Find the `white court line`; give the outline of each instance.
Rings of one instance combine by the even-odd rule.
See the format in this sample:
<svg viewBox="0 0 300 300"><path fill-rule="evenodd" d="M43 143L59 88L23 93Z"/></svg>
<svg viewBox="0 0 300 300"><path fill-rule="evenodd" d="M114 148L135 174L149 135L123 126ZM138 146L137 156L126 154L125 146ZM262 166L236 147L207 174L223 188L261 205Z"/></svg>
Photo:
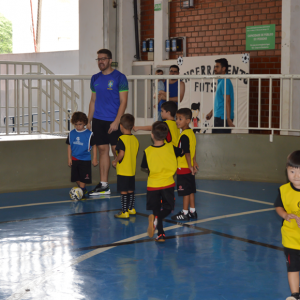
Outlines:
<svg viewBox="0 0 300 300"><path fill-rule="evenodd" d="M65 200L61 201L49 202L38 203L34 203L21 205L9 206L0 207L0 209L16 208L30 206L46 205L53 204L59 204L63 203L76 202L73 200ZM115 196L104 195L100 197L86 198L88 199L82 201L86 202L84 201L89 201L103 199L108 199L121 197L119 196L121 195ZM145 194L147 193L144 193L140 194L136 194L135 196L147 195Z"/></svg>
<svg viewBox="0 0 300 300"><path fill-rule="evenodd" d="M232 198L248 201L253 202L269 205L273 205L273 204L268 202L251 199L242 197L233 196L225 194L210 192L211 191L199 190L197 189L198 192L200 192L215 195ZM56 204L74 202L74 200L62 200L64 201L47 202L39 203L35 203L20 205L8 206L0 207L0 209L18 208L21 207L34 206L43 205ZM104 196L98 197L92 197L85 200L83 201L89 201L103 199L107 199L120 197L120 195L116 196L102 195ZM143 193L139 194L134 195L136 196L141 196L146 195L146 193Z"/></svg>
<svg viewBox="0 0 300 300"><path fill-rule="evenodd" d="M273 205L273 203L257 200L241 197L234 196L225 194L217 193L208 191L200 190L197 189L196 191L209 194L221 196L226 197L238 199L247 201L259 203L269 205Z"/></svg>
<svg viewBox="0 0 300 300"><path fill-rule="evenodd" d="M79 263L94 256L116 247L117 246L112 246L104 248L96 249L77 258L73 259L68 262L58 266L46 272L45 274L37 276L35 279L30 279L22 283L22 287L17 289L17 291L5 300L18 300L22 299L25 294L27 294L26 289L32 290L47 280L55 274L64 272L66 268L70 267ZM190 222L184 223L190 225L200 223L208 222L213 220L217 220L221 219L234 217L244 215L257 213L275 210L275 208L267 208L269 209L254 210L241 213L231 214L204 219ZM137 240L144 237L147 237L148 235L146 232L114 243L115 244L133 241ZM164 228L164 232L165 231L176 229L183 226L180 224Z"/></svg>

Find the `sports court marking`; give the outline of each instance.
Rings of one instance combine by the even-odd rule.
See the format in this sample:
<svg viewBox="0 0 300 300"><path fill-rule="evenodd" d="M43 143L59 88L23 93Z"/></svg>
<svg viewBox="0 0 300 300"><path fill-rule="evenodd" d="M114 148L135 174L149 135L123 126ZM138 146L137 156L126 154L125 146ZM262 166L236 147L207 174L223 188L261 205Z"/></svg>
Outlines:
<svg viewBox="0 0 300 300"><path fill-rule="evenodd" d="M120 211L119 207L118 209L114 209L97 211L87 212L75 213L71 214L59 215L44 217L33 218L25 219L12 220L8 221L4 221L0 222L0 224L14 223L27 221L31 221L47 219L64 217L73 216L80 216L89 214L93 214L109 212L114 211Z"/></svg>
<svg viewBox="0 0 300 300"><path fill-rule="evenodd" d="M44 275L40 275L33 279L29 279L22 283L22 287L18 288L16 292L5 300L18 300L22 299L25 294L29 294L25 290L32 290L36 287L44 282L53 275L58 273L62 273L67 268L77 264L87 259L111 249L115 248L118 244L123 243L134 241L148 236L147 232L139 235L134 236L115 242L116 246L112 246L96 249L69 261L69 262L60 265L44 273ZM269 208L265 209L255 210L241 213L230 214L226 215L199 220L171 226L164 229L166 231L174 229L181 227L185 224L196 224L201 223L228 218L244 215L257 213L269 211L276 209L274 208Z"/></svg>
<svg viewBox="0 0 300 300"><path fill-rule="evenodd" d="M46 205L55 204L67 203L74 202L74 200L63 200L61 201L50 202L36 203L26 204L22 205L8 206L0 207L0 209L16 208L30 206ZM117 196L104 195L100 197L87 198L89 199L84 200L84 202L87 201L103 199L108 199L121 197L119 195ZM136 194L135 196L147 195L145 194L147 193L144 193L140 194Z"/></svg>
<svg viewBox="0 0 300 300"><path fill-rule="evenodd" d="M197 189L196 191L209 194L221 196L226 197L238 199L247 201L259 203L269 205L273 205L273 203L257 200L241 197L234 196L225 194L217 193L208 191L200 190Z"/></svg>
<svg viewBox="0 0 300 300"><path fill-rule="evenodd" d="M197 190L198 192L210 194L220 196L226 197L243 200L246 201L259 203L269 205L273 205L273 203L258 200L241 197L228 195L226 194L216 193L208 191L202 190ZM60 201L50 202L38 203L34 203L19 205L10 206L6 206L0 207L0 209L4 209L15 208L25 207L43 205L57 204L74 202L74 200L64 200ZM103 199L107 199L116 198L120 197L120 195L114 196L104 195L100 197L87 198L89 199L83 200L85 201L89 201ZM141 196L146 195L146 193L143 193L139 194L134 195L136 196Z"/></svg>

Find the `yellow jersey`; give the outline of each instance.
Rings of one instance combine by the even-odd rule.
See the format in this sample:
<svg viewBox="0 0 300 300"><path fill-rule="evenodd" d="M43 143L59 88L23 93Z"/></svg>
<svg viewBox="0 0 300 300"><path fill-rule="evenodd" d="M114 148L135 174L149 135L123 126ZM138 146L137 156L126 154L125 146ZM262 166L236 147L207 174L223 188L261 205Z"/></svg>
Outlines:
<svg viewBox="0 0 300 300"><path fill-rule="evenodd" d="M118 154L120 150L124 150L125 151L124 156L121 161L118 162L116 167L117 173L117 175L128 176L135 176L136 170L136 159L139 147L139 143L137 139L134 135L121 135L118 140L117 146L116 145L116 150L117 154ZM118 145L120 145L119 140L123 142L125 148L119 150Z"/></svg>
<svg viewBox="0 0 300 300"><path fill-rule="evenodd" d="M145 154L148 168L149 172L147 184L147 190L151 190L162 189L170 187L175 186L175 182L173 177L176 171L177 167L177 161L174 146L170 143L158 147L154 146L146 147Z"/></svg>
<svg viewBox="0 0 300 300"><path fill-rule="evenodd" d="M290 183L280 186L280 193L282 201L285 211L289 214L294 214L300 217L300 192L293 189ZM282 243L284 247L294 249L300 250L300 229L297 224L295 219L293 219L289 222L284 219L281 230L282 236Z"/></svg>
<svg viewBox="0 0 300 300"><path fill-rule="evenodd" d="M169 131L167 137L165 140L167 143L171 143L175 146L177 146L178 139L180 135L180 131L176 124L176 121L174 120L165 120L167 121L163 121L168 125Z"/></svg>
<svg viewBox="0 0 300 300"><path fill-rule="evenodd" d="M195 134L192 129L188 128L188 129L183 130L179 137L177 144L179 148L183 148L184 149L181 144L182 142L181 140L183 136L186 136L188 138L189 142L189 148L191 159L191 166L195 165L194 164L193 159L195 155L196 147L196 139ZM177 160L178 166L177 173L178 174L187 174L191 173L185 155L181 157L178 157Z"/></svg>

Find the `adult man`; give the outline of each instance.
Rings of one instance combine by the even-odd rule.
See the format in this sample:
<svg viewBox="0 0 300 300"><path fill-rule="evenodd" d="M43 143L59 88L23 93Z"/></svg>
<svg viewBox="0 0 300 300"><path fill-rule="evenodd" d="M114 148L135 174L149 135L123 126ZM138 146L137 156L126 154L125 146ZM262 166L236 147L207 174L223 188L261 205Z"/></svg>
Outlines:
<svg viewBox="0 0 300 300"><path fill-rule="evenodd" d="M224 101L225 85L224 79L218 79L217 89L215 97L214 106L214 127L224 127L224 102L226 102L226 127L236 127L233 123L234 115L234 93L233 86L230 79L226 79L226 101ZM228 68L228 61L224 58L215 60L216 64L214 68L214 73L218 75L223 75L227 74ZM212 129L212 133L231 133L231 129L227 129ZM213 109L206 115L206 119L209 120L211 119L213 113Z"/></svg>
<svg viewBox="0 0 300 300"><path fill-rule="evenodd" d="M169 82L169 101L173 101L177 103L178 103L179 98L178 95L178 79L170 79ZM179 67L176 65L171 65L169 69L169 75L179 75ZM185 92L185 83L182 81L180 81L180 102L183 100ZM167 93L166 95L167 88L165 83L165 91L160 91L159 93L158 100L159 102L162 100L167 100Z"/></svg>
<svg viewBox="0 0 300 300"><path fill-rule="evenodd" d="M124 114L127 104L128 92L128 82L125 75L111 67L112 59L112 54L110 50L106 49L102 49L97 52L98 56L97 61L100 72L92 76L90 85L92 92L91 98L89 106L88 123L87 128L90 129L92 124L92 130L94 134L96 143L99 153L100 182L93 190L89 192L89 195L93 196L101 194L111 194L108 182L108 174L110 165L109 152L109 143L111 146L112 151L115 156L115 150L116 144L121 133L119 125L121 116Z"/></svg>
<svg viewBox="0 0 300 300"><path fill-rule="evenodd" d="M167 101L161 100L159 101L158 102L158 113L157 120L154 115L154 121L162 121L161 112L161 105ZM159 81L158 79L158 88L157 86L158 93L158 95L160 91L164 91L165 90L165 86L164 84L165 80L164 79L160 79ZM157 71L156 69L155 75L163 75L163 70L159 69ZM156 95L154 91L153 102L155 103L155 101ZM154 85L154 90L156 90L156 88ZM155 108L155 104L152 106Z"/></svg>

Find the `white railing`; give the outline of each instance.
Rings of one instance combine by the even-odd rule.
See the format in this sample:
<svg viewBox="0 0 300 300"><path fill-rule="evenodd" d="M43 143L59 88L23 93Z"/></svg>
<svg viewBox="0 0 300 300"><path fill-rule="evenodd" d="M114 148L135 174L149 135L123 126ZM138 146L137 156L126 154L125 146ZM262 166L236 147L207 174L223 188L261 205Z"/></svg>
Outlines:
<svg viewBox="0 0 300 300"><path fill-rule="evenodd" d="M139 106L137 94L138 81L144 81L144 90L144 124L148 122L146 106L147 101L146 96L149 97L147 80L154 80L156 89L154 94L158 94L157 85L158 87L158 80L162 78L166 79L167 100L169 100L169 80L176 78L186 81L185 91L188 91L190 96L181 103L178 104L178 108L185 107L191 108L192 102L200 102L200 108L207 101L204 96L205 92L203 88L197 100L192 94L193 84L195 84L195 80L202 86L210 81L215 88L218 79L230 78L233 84L235 97L234 108L234 132L263 131L268 131L273 135L275 131L287 134L290 132L300 132L300 123L299 112L295 111L294 107L300 106L298 99L295 95L295 91L300 92L300 75L252 75L248 74L246 75L184 75L176 76L172 75L144 76L127 76L128 80L134 81L133 96L134 106L134 116L137 117L137 110ZM208 129L221 129L212 125L213 121L208 125L205 120L206 114L214 107L215 95L215 89L213 87L210 98L210 110L204 111L201 117L204 121L198 126L192 128L199 129L206 133ZM256 99L257 115L253 116L257 118L256 126L249 126L250 118L250 99ZM273 110L274 102L273 96L275 87L272 83L276 83L277 94L279 94L278 104L278 110ZM240 100L241 92L239 88L239 81L246 83L244 101ZM257 95L250 97L251 92L250 87L255 81L257 84ZM273 113L278 113L277 122L273 122ZM268 121L262 122L261 118L264 114ZM158 102L157 97L153 100L156 108ZM180 95L180 86L178 83L178 95ZM268 90L268 97L264 96ZM244 105L244 112L242 109L241 105ZM261 85L267 81L267 85ZM225 95L226 93L226 84L225 86ZM224 119L226 117L224 110Z"/></svg>
<svg viewBox="0 0 300 300"><path fill-rule="evenodd" d="M69 131L68 124L71 113L79 109L87 113L90 96L89 84L91 76L63 75L0 75L1 98L0 113L1 117L0 132L7 135L13 133L17 134L37 132L42 133L65 133ZM209 104L210 109L214 108L215 88L217 80L225 77L231 79L234 88L235 98L234 110L235 114L234 122L235 126L234 130L245 132L252 130L269 130L273 135L274 131L295 132L300 132L299 115L293 108L295 101L295 91L299 86L300 75L229 75L217 76L183 75L177 76L163 75L167 82L167 90L169 79L182 79L186 81L185 93L191 95L196 86L195 81L201 86L208 87L211 81L211 91L210 100L206 100L206 92L203 88L199 93L199 98L186 97L185 101L178 104L179 108L185 106L190 108L192 101L200 102L200 107ZM156 111L158 99L153 100L150 82L154 82L156 87L161 76L150 75L140 76L131 75L127 77L130 85L127 111L135 116L140 125L153 123L153 104L156 104ZM257 83L258 94L251 97L256 99L257 105L257 126L249 126L249 121L250 87L249 81ZM280 108L277 117L278 121L275 127L272 122L274 83L280 95L278 104ZM240 80L247 83L244 88L245 101L241 103L242 92L239 87ZM203 131L207 131L207 124L203 122L194 127ZM267 123L262 124L261 118L266 113ZM23 89L26 83L27 97L25 100ZM203 111L201 117L204 121L207 111ZM138 94L138 86L143 88L143 93ZM264 89L269 89L268 97L266 98ZM80 98L79 103L76 107L76 97ZM64 84L68 85L69 89L63 89ZM36 121L32 122L32 116L36 116ZM178 93L180 96L180 85L178 85ZM268 86L261 83L268 81ZM215 128L210 124L209 129ZM56 91L55 84L59 87ZM4 119L9 121L4 123Z"/></svg>
<svg viewBox="0 0 300 300"><path fill-rule="evenodd" d="M67 131L71 128L69 122L72 104L77 111L78 105L79 94L75 91L71 81L44 80L40 80L45 75L50 75L55 74L42 63L36 62L28 62L0 61L0 74L7 75L34 75L38 76L36 80L22 80L16 81L10 80L5 82L4 86L0 89L0 129L3 134L3 126L5 126L5 132L7 135L7 126L10 132L15 133L30 133L34 132L49 133ZM53 114L53 106L58 108ZM75 102L71 100L75 96ZM54 120L52 117L54 114Z"/></svg>

